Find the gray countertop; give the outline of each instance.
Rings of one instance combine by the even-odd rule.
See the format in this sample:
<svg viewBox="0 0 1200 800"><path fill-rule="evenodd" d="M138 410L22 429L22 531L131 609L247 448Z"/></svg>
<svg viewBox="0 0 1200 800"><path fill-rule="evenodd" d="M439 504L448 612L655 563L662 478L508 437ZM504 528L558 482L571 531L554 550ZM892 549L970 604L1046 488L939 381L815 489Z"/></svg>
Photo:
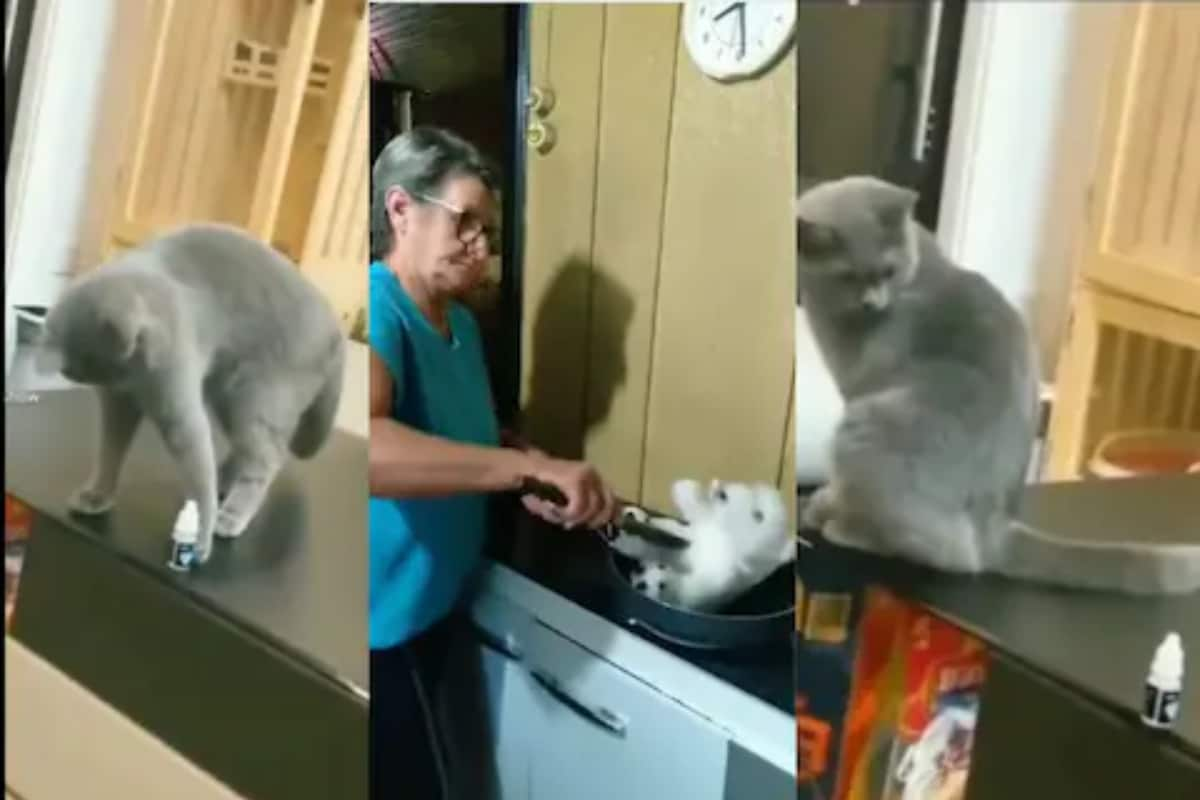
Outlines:
<svg viewBox="0 0 1200 800"><path fill-rule="evenodd" d="M342 682L368 688L367 608L366 467L365 441L337 431L322 451L310 461L294 461L280 474L259 516L238 541L218 541L207 565L184 576L167 569L171 529L182 500L181 484L156 432L148 425L139 432L124 472L116 509L104 519L69 515L65 499L88 475L97 433L97 407L89 390L39 392L37 403L6 406L6 491L109 549L113 554L178 585L184 591L271 645Z"/></svg>

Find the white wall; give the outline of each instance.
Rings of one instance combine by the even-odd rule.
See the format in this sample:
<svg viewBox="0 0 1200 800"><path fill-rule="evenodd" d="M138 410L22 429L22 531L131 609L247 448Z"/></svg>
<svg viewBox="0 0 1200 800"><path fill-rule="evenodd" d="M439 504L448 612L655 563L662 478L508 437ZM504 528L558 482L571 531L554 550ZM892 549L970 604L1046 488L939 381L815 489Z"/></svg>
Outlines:
<svg viewBox="0 0 1200 800"><path fill-rule="evenodd" d="M1119 4L1030 0L969 4L958 94L956 98L939 237L958 261L987 275L1026 314L1036 334L1043 360L1043 376L1050 379L1067 316L1067 303L1095 156L1099 117Z"/></svg>
<svg viewBox="0 0 1200 800"><path fill-rule="evenodd" d="M74 269L76 238L83 218L90 170L91 145L97 121L114 12L114 0L43 0L37 5L31 49L24 79L9 173L6 179L6 302L15 305L51 305L70 271Z"/></svg>
<svg viewBox="0 0 1200 800"><path fill-rule="evenodd" d="M347 432L367 439L369 420L369 350L365 344L351 340L347 344L347 354L345 372L345 379L336 422L337 428Z"/></svg>

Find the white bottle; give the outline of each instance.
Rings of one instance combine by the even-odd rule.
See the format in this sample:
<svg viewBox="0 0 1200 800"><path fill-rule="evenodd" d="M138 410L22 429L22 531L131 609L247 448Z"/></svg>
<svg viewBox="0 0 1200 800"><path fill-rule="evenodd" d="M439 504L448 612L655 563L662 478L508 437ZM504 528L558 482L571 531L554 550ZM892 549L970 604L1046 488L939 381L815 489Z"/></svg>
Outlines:
<svg viewBox="0 0 1200 800"><path fill-rule="evenodd" d="M1178 718L1184 670L1184 652L1180 636L1175 632L1169 632L1157 648L1146 681L1142 720L1147 726L1158 729L1172 728Z"/></svg>
<svg viewBox="0 0 1200 800"><path fill-rule="evenodd" d="M168 565L173 570L184 572L189 571L196 562L196 548L199 532L199 517L197 504L193 500L188 500L177 516L172 533L172 553Z"/></svg>

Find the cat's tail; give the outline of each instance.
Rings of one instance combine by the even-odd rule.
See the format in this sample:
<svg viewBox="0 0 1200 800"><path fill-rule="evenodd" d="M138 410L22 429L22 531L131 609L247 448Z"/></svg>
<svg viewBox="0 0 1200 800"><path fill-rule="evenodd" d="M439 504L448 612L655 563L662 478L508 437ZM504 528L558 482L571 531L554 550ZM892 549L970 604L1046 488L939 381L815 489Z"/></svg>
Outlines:
<svg viewBox="0 0 1200 800"><path fill-rule="evenodd" d="M313 401L302 414L290 441L289 448L296 457L303 459L311 457L323 446L332 431L339 406L344 379L345 347L343 340L339 337L333 357L328 364L324 380Z"/></svg>
<svg viewBox="0 0 1200 800"><path fill-rule="evenodd" d="M1010 521L1004 549L998 555L995 570L1007 576L1072 588L1114 591L1137 595L1185 594L1200 590L1200 544L1154 544L1134 542L1089 542L1067 539L1049 534L1018 521Z"/></svg>

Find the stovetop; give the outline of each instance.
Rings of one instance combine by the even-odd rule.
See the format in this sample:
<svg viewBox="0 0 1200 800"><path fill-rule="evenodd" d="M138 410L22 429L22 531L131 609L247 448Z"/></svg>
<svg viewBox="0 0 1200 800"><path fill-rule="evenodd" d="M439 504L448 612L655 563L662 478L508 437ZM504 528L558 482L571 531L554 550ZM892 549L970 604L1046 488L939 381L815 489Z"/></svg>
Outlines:
<svg viewBox="0 0 1200 800"><path fill-rule="evenodd" d="M497 503L497 518L515 520L494 534L489 545L489 554L493 559L630 633L739 688L790 716L794 713L792 666L793 642L790 638L752 652L704 652L661 642L627 621L617 610L613 585L607 575L608 550L598 537L565 533L533 519L510 504L502 501Z"/></svg>

